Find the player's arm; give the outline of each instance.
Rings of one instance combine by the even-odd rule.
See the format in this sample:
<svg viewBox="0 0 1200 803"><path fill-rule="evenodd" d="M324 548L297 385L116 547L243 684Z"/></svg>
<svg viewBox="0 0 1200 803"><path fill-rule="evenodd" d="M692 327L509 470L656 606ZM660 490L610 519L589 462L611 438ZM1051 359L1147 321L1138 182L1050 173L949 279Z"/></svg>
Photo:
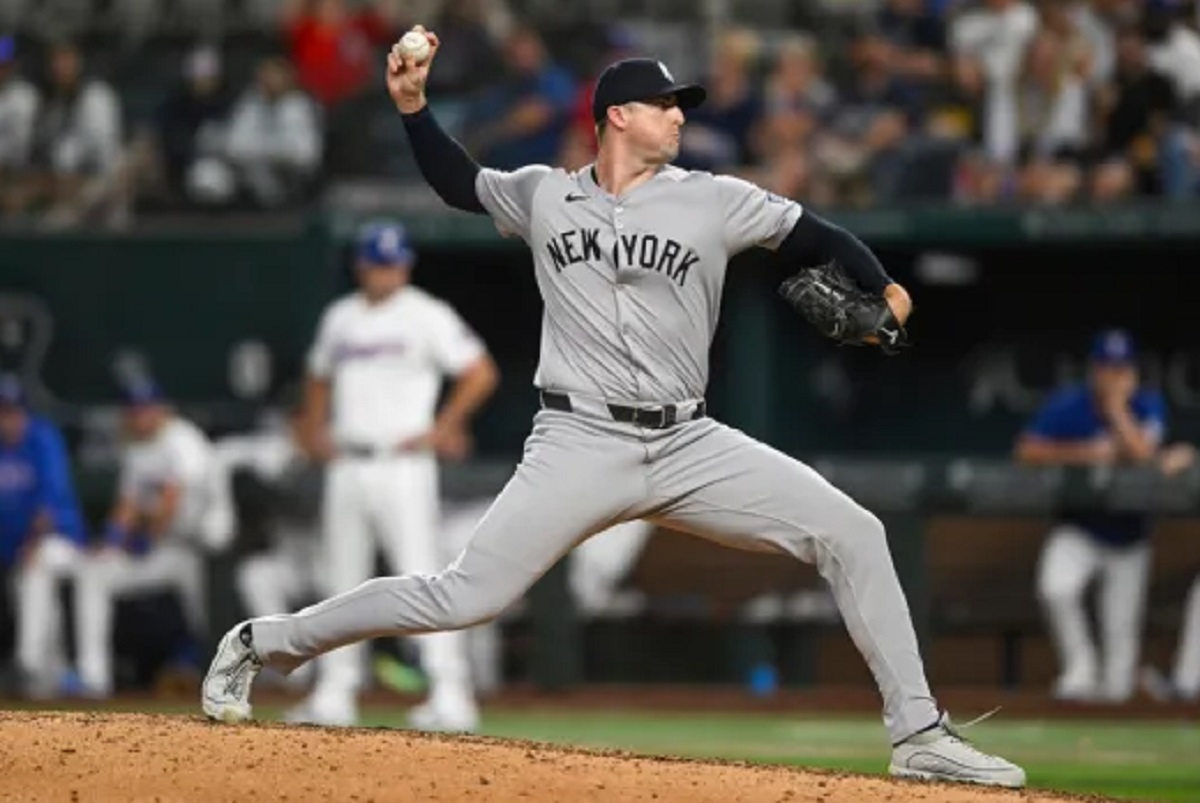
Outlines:
<svg viewBox="0 0 1200 803"><path fill-rule="evenodd" d="M890 277L868 246L852 233L806 209L781 243L779 251L788 266L821 264L834 261L843 266L861 288L885 297L898 321L903 324L911 313L912 303L907 291Z"/></svg>
<svg viewBox="0 0 1200 803"><path fill-rule="evenodd" d="M298 444L308 458L314 460L328 460L333 454L333 447L329 437L328 423L330 419L332 379L335 365L337 314L339 308L336 304L325 311L318 325L315 338L307 356L307 369L304 382L302 408L299 424L297 428Z"/></svg>
<svg viewBox="0 0 1200 803"><path fill-rule="evenodd" d="M1116 455L1112 442L1108 438L1084 439L1069 436L1072 431L1071 423L1078 414L1074 408L1075 400L1072 396L1059 393L1049 398L1018 437L1013 450L1013 458L1018 462L1028 465L1095 465L1112 463Z"/></svg>
<svg viewBox="0 0 1200 803"><path fill-rule="evenodd" d="M327 378L309 373L306 377L304 388L304 405L300 430L301 446L310 458L319 459L328 458L332 453L332 446L329 439L328 428L330 405L331 381Z"/></svg>
<svg viewBox="0 0 1200 803"><path fill-rule="evenodd" d="M140 529L142 533L156 540L165 535L170 529L176 518L183 493L183 483L173 478L162 485L150 509L143 512Z"/></svg>
<svg viewBox="0 0 1200 803"><path fill-rule="evenodd" d="M74 495L67 452L60 433L50 425L39 426L35 445L34 458L37 464L38 490L37 512L32 523L30 535L31 540L39 539L54 532L60 526L55 513L73 506Z"/></svg>
<svg viewBox="0 0 1200 803"><path fill-rule="evenodd" d="M903 324L911 312L911 301L905 289L889 277L879 261L864 243L848 231L829 222L795 202L771 193L748 181L728 176L719 176L715 178L719 219L724 228L726 249L730 255L758 246L777 251L788 270L836 261L861 288L886 298L898 322Z"/></svg>
<svg viewBox="0 0 1200 803"><path fill-rule="evenodd" d="M492 358L486 353L477 358L459 373L444 404L437 415L435 426L456 429L465 429L483 404L493 395L499 380L499 371Z"/></svg>
<svg viewBox="0 0 1200 803"><path fill-rule="evenodd" d="M1086 440L1058 440L1044 437L1032 432L1024 432L1019 436L1014 449L1014 457L1018 462L1029 465L1096 465L1112 462L1113 454L1112 446L1100 441Z"/></svg>
<svg viewBox="0 0 1200 803"><path fill-rule="evenodd" d="M472 213L487 214L476 193L476 180L481 168L459 143L443 130L428 107L425 90L429 69L439 46L436 34L425 32L430 44L430 56L419 65L410 57L401 58L393 48L387 59L386 81L389 92L400 113L418 168L429 185L448 206Z"/></svg>

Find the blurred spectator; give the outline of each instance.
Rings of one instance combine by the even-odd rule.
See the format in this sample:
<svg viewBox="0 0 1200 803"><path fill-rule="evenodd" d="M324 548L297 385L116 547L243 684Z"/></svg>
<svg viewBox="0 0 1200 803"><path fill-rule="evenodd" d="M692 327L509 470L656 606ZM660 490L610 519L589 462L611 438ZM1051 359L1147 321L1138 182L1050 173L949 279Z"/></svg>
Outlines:
<svg viewBox="0 0 1200 803"><path fill-rule="evenodd" d="M175 413L155 383L139 382L126 389L124 414L129 443L122 457L119 484L101 550L90 556L80 569L76 589L78 604L77 638L80 679L88 694L105 697L115 689L112 662L112 609L117 598L154 591L173 590L179 595L192 640L204 636L206 619L204 550L223 547L232 532L232 517L227 498L221 496L211 443L198 427ZM180 652L190 658L196 642L181 643Z"/></svg>
<svg viewBox="0 0 1200 803"><path fill-rule="evenodd" d="M1022 168L1019 180L1019 192L1022 199L1037 202L1060 203L1075 196L1081 184L1082 162L1088 143L1089 115L1087 85L1091 61L1091 47L1070 14L1068 0L1041 0L1039 6L1041 29L1030 44L1025 60L1018 92L1018 117Z"/></svg>
<svg viewBox="0 0 1200 803"><path fill-rule="evenodd" d="M1173 127L1172 120L1178 105L1175 90L1168 79L1150 68L1144 34L1134 26L1122 30L1118 39L1118 57L1114 83L1099 93L1101 127L1100 138L1100 162L1093 172L1091 189L1094 200L1109 201L1135 194L1152 194L1169 187L1172 194L1186 194L1195 184L1194 166L1187 149L1187 134Z"/></svg>
<svg viewBox="0 0 1200 803"><path fill-rule="evenodd" d="M239 99L233 111L229 129L227 155L234 168L237 186L246 191L258 206L273 208L293 204L306 198L314 186L321 164L323 139L319 111L307 96L294 86L291 68L285 60L271 56L260 63L254 84Z"/></svg>
<svg viewBox="0 0 1200 803"><path fill-rule="evenodd" d="M1037 30L1038 19L1033 7L1021 0L985 0L979 8L965 13L954 21L950 37L955 63L955 76L962 87L980 99L982 106L982 141L985 154L992 162L1004 165L1013 163L1017 155L1018 137L1017 89L1027 46Z"/></svg>
<svg viewBox="0 0 1200 803"><path fill-rule="evenodd" d="M158 113L158 134L168 187L174 197L187 199L193 202L207 202L215 196L208 182L216 171L222 171L226 137L233 98L224 80L220 54L212 47L200 47L190 53L183 64L183 80L169 94ZM218 190L216 197L221 199L222 193Z"/></svg>
<svg viewBox="0 0 1200 803"><path fill-rule="evenodd" d="M1168 675L1151 666L1146 666L1141 674L1142 687L1154 699L1161 702L1193 701L1200 700L1200 575L1193 581L1184 603L1179 635L1173 667Z"/></svg>
<svg viewBox="0 0 1200 803"><path fill-rule="evenodd" d="M1064 700L1122 702L1130 697L1134 689L1150 563L1149 518L1141 514L1099 513L1068 513L1049 535L1038 568L1038 592L1046 612L1062 670L1054 686L1054 696ZM1089 383L1065 388L1050 397L1018 440L1014 454L1020 462L1037 465L1100 465L1157 463L1166 473L1174 473L1192 464L1195 452L1187 445L1162 446L1166 427L1165 401L1159 393L1140 386L1134 346L1127 332L1111 330L1097 334L1090 355ZM1084 606L1085 594L1092 581L1100 582L1098 618L1101 638L1093 639Z"/></svg>
<svg viewBox="0 0 1200 803"><path fill-rule="evenodd" d="M0 36L0 183L5 187L0 193L0 212L8 211L8 207L16 202L12 192L13 186L20 183L28 166L39 102L38 92L33 85L18 76L15 38L8 36Z"/></svg>
<svg viewBox="0 0 1200 803"><path fill-rule="evenodd" d="M766 80L764 99L765 116L754 137L755 169L748 171L748 177L783 197L800 198L814 204L827 204L833 201L813 154L817 133L832 113L837 99L836 91L824 77L814 43L806 37L788 37L779 43L775 63Z"/></svg>
<svg viewBox="0 0 1200 803"><path fill-rule="evenodd" d="M16 607L16 662L23 693L33 697L53 696L66 669L61 601L57 584L74 573L85 538L84 525L72 482L69 460L61 433L50 421L28 410L22 387L13 374L0 375L0 564L11 583Z"/></svg>
<svg viewBox="0 0 1200 803"><path fill-rule="evenodd" d="M122 155L122 116L118 96L105 81L84 76L81 52L71 43L57 43L48 50L49 83L36 122L31 159L34 170L25 181L13 187L12 210L18 212L29 211L48 201L52 205L46 221L56 225L72 224L91 213L98 213L106 217L123 215L128 211L113 193Z"/></svg>
<svg viewBox="0 0 1200 803"><path fill-rule="evenodd" d="M602 70L613 62L638 55L635 40L632 34L621 25L610 25L604 32L604 50L597 58L589 76L578 87L570 122L560 157L561 166L569 170L579 169L594 160L598 149L596 126L592 112L592 104L596 83Z"/></svg>
<svg viewBox="0 0 1200 803"><path fill-rule="evenodd" d="M893 47L875 31L868 31L858 35L851 46L852 80L839 94L839 102L818 150L818 158L838 188L838 199L845 203L859 203L896 197L909 156L903 147L907 136L913 143L923 121L923 114L915 87L892 70Z"/></svg>
<svg viewBox="0 0 1200 803"><path fill-rule="evenodd" d="M386 48L399 37L402 26L399 20L398 3L379 0L358 11L348 9L347 0L288 0L283 7L283 25L289 42L292 60L296 67L299 85L321 103L329 106L350 98L380 76Z"/></svg>
<svg viewBox="0 0 1200 803"><path fill-rule="evenodd" d="M713 171L727 170L752 163L753 156L751 146L752 136L763 114L762 96L754 72L761 44L756 33L747 29L731 29L722 33L715 43L708 80L705 84L708 95L703 105L689 111L683 132L677 164L683 168Z"/></svg>
<svg viewBox="0 0 1200 803"><path fill-rule="evenodd" d="M877 23L880 35L893 46L892 66L896 73L915 85L923 88L943 80L946 74L946 29L943 17L923 0L885 0L883 8L879 11Z"/></svg>
<svg viewBox="0 0 1200 803"><path fill-rule="evenodd" d="M478 155L480 162L499 169L511 169L533 163L554 164L559 156L570 120L576 86L570 74L551 60L540 36L534 28L523 25L515 28L506 39L504 52L508 72L468 112L463 137L468 150Z"/></svg>
<svg viewBox="0 0 1200 803"><path fill-rule="evenodd" d="M1148 41L1148 64L1156 71L1172 82L1179 103L1192 123L1200 123L1200 35L1182 21L1182 4L1176 0L1147 0L1144 13L1144 27Z"/></svg>
<svg viewBox="0 0 1200 803"><path fill-rule="evenodd" d="M429 75L429 89L431 93L444 94L471 93L481 89L503 69L503 62L497 44L500 40L495 24L489 25L489 13L496 4L480 0L445 0L435 24L423 23L437 33L442 46L437 57L437 67Z"/></svg>

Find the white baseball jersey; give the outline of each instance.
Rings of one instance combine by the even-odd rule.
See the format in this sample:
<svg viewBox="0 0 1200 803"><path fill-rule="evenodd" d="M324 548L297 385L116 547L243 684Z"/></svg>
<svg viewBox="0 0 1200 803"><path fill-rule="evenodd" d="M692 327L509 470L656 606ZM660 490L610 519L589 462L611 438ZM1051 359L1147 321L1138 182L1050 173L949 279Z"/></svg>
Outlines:
<svg viewBox="0 0 1200 803"><path fill-rule="evenodd" d="M332 432L336 443L389 446L426 432L431 427L443 375L458 375L486 352L481 340L448 304L415 287L406 286L382 302L372 304L358 292L334 302L323 315L307 364L312 375L332 382Z"/></svg>
<svg viewBox="0 0 1200 803"><path fill-rule="evenodd" d="M121 496L132 499L140 511L155 503L163 487L169 483L179 484L182 490L176 517L168 533L170 537L197 537L205 527L205 519L216 502L213 491L214 466L212 446L202 431L194 423L175 416L150 440L132 442L123 453L120 483Z"/></svg>

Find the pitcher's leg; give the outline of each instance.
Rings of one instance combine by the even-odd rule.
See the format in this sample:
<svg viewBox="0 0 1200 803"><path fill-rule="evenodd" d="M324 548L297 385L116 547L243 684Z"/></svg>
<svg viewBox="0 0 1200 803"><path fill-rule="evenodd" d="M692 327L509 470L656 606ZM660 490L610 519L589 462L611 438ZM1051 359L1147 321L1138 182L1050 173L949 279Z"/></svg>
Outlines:
<svg viewBox="0 0 1200 803"><path fill-rule="evenodd" d="M655 493L669 500L660 517L666 524L737 548L781 552L814 564L831 588L848 631L866 661L880 689L884 704L884 721L895 743L936 722L940 713L929 689L907 603L893 566L883 526L879 520L807 466L732 429L710 422L696 427L698 436L690 446L676 451L653 471Z"/></svg>
<svg viewBox="0 0 1200 803"><path fill-rule="evenodd" d="M644 498L643 449L635 442L607 437L569 414L542 412L528 440L523 460L454 563L436 575L412 575L372 579L355 589L291 615L268 617L251 622L256 655L267 664L288 671L313 657L346 644L383 636L401 636L460 629L495 618L556 561L582 539L622 518Z"/></svg>

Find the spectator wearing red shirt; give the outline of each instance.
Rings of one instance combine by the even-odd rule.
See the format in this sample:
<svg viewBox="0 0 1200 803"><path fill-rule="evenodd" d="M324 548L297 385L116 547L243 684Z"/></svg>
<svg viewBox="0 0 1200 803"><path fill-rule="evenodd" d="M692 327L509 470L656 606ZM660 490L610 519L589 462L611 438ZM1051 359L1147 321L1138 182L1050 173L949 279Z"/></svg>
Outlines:
<svg viewBox="0 0 1200 803"><path fill-rule="evenodd" d="M351 97L377 77L384 50L397 37L399 29L393 3L378 2L361 10L347 9L347 0L290 0L285 7L283 21L299 83L306 91L327 107Z"/></svg>

